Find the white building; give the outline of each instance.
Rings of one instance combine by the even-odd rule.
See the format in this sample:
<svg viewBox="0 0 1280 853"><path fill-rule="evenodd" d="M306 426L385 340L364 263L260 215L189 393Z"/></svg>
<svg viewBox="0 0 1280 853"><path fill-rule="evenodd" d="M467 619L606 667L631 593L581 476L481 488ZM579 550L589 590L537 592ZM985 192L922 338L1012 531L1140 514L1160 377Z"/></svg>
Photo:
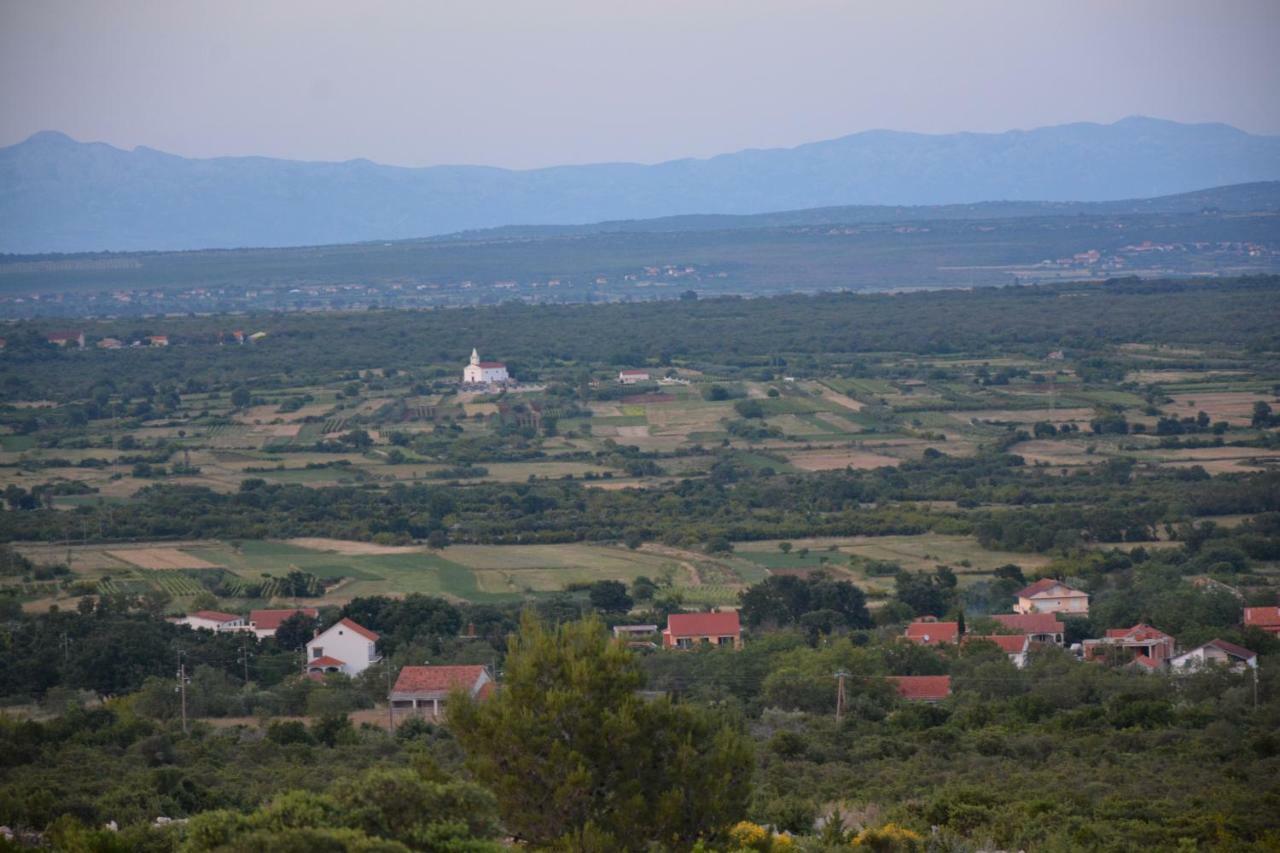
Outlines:
<svg viewBox="0 0 1280 853"><path fill-rule="evenodd" d="M306 671L308 675L317 676L340 672L354 677L380 659L375 647L380 635L344 617L307 643L307 658Z"/></svg>
<svg viewBox="0 0 1280 853"><path fill-rule="evenodd" d="M223 612L208 610L197 610L173 621L177 624L186 625L196 629L208 630L216 633L245 630L247 629L244 619L240 616Z"/></svg>
<svg viewBox="0 0 1280 853"><path fill-rule="evenodd" d="M483 384L504 383L509 380L508 372L505 364L501 362L489 362L481 361L477 350L473 348L469 364L464 368L463 383L468 384Z"/></svg>
<svg viewBox="0 0 1280 853"><path fill-rule="evenodd" d="M432 720L442 720L449 695L455 688L465 691L473 698L483 700L491 696L496 686L487 668L481 665L462 665L458 666L407 666L403 667L391 692L389 699L395 717L417 716Z"/></svg>
<svg viewBox="0 0 1280 853"><path fill-rule="evenodd" d="M637 369L621 370L618 375L618 381L622 384L633 384L650 381L650 374L647 370Z"/></svg>
<svg viewBox="0 0 1280 853"><path fill-rule="evenodd" d="M1219 639L1215 639L1199 647L1172 658L1170 662L1170 668L1175 671L1193 670L1216 666L1226 667L1233 671L1242 672L1248 669L1256 669L1258 665L1257 654L1240 646Z"/></svg>

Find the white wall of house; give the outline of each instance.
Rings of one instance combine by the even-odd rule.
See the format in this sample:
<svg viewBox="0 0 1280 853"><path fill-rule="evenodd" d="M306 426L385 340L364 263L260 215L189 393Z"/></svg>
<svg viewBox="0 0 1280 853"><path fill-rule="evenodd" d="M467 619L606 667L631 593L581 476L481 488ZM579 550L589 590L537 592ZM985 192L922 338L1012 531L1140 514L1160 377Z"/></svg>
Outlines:
<svg viewBox="0 0 1280 853"><path fill-rule="evenodd" d="M339 622L307 643L307 662L323 656L335 658L344 662L342 672L354 677L379 660L375 642Z"/></svg>
<svg viewBox="0 0 1280 853"><path fill-rule="evenodd" d="M218 621L195 616L187 616L177 620L177 624L187 625L195 629L200 629L218 632L236 631L243 630L247 627L242 619L231 621Z"/></svg>

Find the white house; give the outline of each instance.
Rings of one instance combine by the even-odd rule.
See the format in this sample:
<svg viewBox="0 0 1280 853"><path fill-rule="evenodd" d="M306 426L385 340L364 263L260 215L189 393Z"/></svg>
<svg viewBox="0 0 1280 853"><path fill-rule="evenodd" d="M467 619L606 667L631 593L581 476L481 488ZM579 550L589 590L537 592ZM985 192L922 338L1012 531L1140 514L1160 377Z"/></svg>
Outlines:
<svg viewBox="0 0 1280 853"><path fill-rule="evenodd" d="M1170 659L1170 668L1174 671L1194 670L1215 666L1225 666L1233 671L1242 672L1248 669L1256 669L1258 665L1257 654L1240 646L1219 639L1215 639L1201 646Z"/></svg>
<svg viewBox="0 0 1280 853"><path fill-rule="evenodd" d="M458 689L464 690L473 698L482 700L488 698L494 690L494 682L487 668L481 665L457 665L453 666L406 666L402 668L389 697L394 716L418 716L437 721L443 717L446 701L451 691Z"/></svg>
<svg viewBox="0 0 1280 853"><path fill-rule="evenodd" d="M340 672L354 677L380 659L375 647L380 635L347 618L343 618L308 642L306 648L307 660L306 669L307 675L318 676Z"/></svg>
<svg viewBox="0 0 1280 853"><path fill-rule="evenodd" d="M468 384L480 384L503 383L509 381L509 375L505 364L501 362L491 362L481 361L477 350L473 348L469 364L464 368L463 383Z"/></svg>
<svg viewBox="0 0 1280 853"><path fill-rule="evenodd" d="M240 616L223 612L208 610L199 610L173 621L177 624L187 625L195 629L208 630L217 633L243 630L247 628L244 619Z"/></svg>
<svg viewBox="0 0 1280 853"><path fill-rule="evenodd" d="M292 609L269 609L251 610L249 618L249 627L257 638L261 639L275 636L277 630L284 621L300 613L312 619L318 618L319 614L317 608L294 608Z"/></svg>
<svg viewBox="0 0 1280 853"><path fill-rule="evenodd" d="M1089 597L1087 593L1072 588L1054 578L1042 578L1016 593L1018 601L1013 612L1022 614L1041 613L1057 613L1069 615L1088 615Z"/></svg>
<svg viewBox="0 0 1280 853"><path fill-rule="evenodd" d="M650 374L647 370L635 369L630 369L626 370L621 370L618 375L618 381L622 384L633 384L650 381Z"/></svg>

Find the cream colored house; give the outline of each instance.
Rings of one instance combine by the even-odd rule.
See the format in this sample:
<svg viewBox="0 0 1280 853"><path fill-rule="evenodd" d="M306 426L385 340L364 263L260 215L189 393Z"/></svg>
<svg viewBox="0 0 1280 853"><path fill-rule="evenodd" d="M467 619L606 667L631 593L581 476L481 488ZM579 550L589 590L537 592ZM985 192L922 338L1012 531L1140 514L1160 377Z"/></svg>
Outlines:
<svg viewBox="0 0 1280 853"><path fill-rule="evenodd" d="M1087 593L1072 588L1060 581L1050 578L1042 578L1016 593L1018 601L1013 612L1021 614L1044 613L1055 613L1069 615L1087 615L1089 607L1089 597Z"/></svg>

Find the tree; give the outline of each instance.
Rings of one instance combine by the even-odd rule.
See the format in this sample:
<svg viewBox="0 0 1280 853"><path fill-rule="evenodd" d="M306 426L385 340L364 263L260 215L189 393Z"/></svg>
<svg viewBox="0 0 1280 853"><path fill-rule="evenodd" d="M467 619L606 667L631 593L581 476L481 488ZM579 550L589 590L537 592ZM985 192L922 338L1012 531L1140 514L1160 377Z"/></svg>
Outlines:
<svg viewBox="0 0 1280 853"><path fill-rule="evenodd" d="M622 582L614 580L603 580L592 584L589 591L589 599L592 607L603 612L624 613L630 610L633 604L632 598L628 595L626 586Z"/></svg>
<svg viewBox="0 0 1280 853"><path fill-rule="evenodd" d="M688 704L674 705L668 700L646 701L636 694L643 681L636 658L626 649L610 642L602 624L594 618L549 629L530 613L525 613L519 634L510 638L503 689L487 701L475 701L461 691L450 698L450 726L463 747L475 778L495 793L506 830L533 846L585 847L588 840L601 849L646 850L652 841L687 850L699 839L720 834L745 813L753 762L749 740L717 714Z"/></svg>
<svg viewBox="0 0 1280 853"><path fill-rule="evenodd" d="M251 393L247 387L243 386L238 386L230 393L230 401L235 408L246 408L250 403L252 398Z"/></svg>
<svg viewBox="0 0 1280 853"><path fill-rule="evenodd" d="M283 620L277 628L275 635L275 640L280 647L291 651L295 651L302 648L314 636L317 625L316 619L299 610Z"/></svg>

